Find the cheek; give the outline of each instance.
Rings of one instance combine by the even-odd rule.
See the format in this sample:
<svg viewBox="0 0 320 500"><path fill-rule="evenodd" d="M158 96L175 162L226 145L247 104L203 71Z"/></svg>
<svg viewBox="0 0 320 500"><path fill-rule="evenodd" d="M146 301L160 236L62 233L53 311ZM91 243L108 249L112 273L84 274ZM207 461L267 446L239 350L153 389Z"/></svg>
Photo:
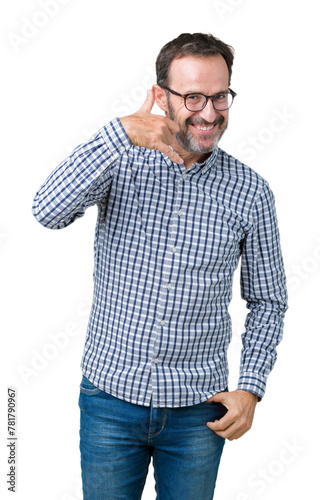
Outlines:
<svg viewBox="0 0 320 500"><path fill-rule="evenodd" d="M194 117L194 113L187 112L189 111L185 109L181 111L181 112L179 115L179 119L180 123L182 123L186 126L187 126L192 123L193 117Z"/></svg>
<svg viewBox="0 0 320 500"><path fill-rule="evenodd" d="M185 108L183 109L178 110L176 116L179 122L183 124L185 124L189 122L190 114Z"/></svg>
<svg viewBox="0 0 320 500"><path fill-rule="evenodd" d="M189 115L183 112L177 112L175 116L175 122L179 125L181 129L186 129L189 123L189 119L188 121Z"/></svg>
<svg viewBox="0 0 320 500"><path fill-rule="evenodd" d="M222 112L221 114L224 119L224 123L227 123L228 121L229 111L227 110L226 112Z"/></svg>

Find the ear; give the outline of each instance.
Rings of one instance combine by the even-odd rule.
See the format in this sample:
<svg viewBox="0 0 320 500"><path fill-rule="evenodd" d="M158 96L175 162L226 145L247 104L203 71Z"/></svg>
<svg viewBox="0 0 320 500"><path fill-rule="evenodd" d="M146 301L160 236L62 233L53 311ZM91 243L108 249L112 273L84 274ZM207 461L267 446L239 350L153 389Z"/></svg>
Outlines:
<svg viewBox="0 0 320 500"><path fill-rule="evenodd" d="M153 89L155 100L157 104L161 110L167 112L168 110L167 101L167 97L165 89L164 89L158 85L153 85L152 89Z"/></svg>

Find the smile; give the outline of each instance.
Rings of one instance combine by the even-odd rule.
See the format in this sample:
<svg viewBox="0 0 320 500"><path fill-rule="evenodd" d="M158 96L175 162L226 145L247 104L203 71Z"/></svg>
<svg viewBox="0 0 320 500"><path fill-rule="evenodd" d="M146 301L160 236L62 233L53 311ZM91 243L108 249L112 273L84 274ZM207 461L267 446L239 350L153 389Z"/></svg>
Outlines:
<svg viewBox="0 0 320 500"><path fill-rule="evenodd" d="M193 124L191 125L199 131L202 132L210 132L215 128L215 124L213 124L209 126L202 126L198 124Z"/></svg>
<svg viewBox="0 0 320 500"><path fill-rule="evenodd" d="M205 131L212 130L214 127L214 125L212 125L208 127L202 127L198 125L193 125L200 130Z"/></svg>

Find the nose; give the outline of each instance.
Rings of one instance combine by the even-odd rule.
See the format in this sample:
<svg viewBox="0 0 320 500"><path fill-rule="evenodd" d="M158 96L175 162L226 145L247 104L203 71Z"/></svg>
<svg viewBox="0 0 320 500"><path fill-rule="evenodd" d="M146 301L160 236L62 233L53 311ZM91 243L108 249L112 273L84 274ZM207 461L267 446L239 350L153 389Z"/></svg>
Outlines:
<svg viewBox="0 0 320 500"><path fill-rule="evenodd" d="M218 113L213 106L213 104L212 99L208 99L206 105L199 113L200 116L208 122L212 123L217 117L219 115L219 111Z"/></svg>

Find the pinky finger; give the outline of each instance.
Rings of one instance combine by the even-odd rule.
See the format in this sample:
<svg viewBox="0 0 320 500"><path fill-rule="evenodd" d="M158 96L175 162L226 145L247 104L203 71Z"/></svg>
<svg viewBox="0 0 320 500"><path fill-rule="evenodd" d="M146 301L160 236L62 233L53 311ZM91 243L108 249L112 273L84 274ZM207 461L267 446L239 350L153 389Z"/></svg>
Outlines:
<svg viewBox="0 0 320 500"><path fill-rule="evenodd" d="M160 151L170 158L170 159L176 163L181 164L185 163L184 162L184 160L170 147L165 145L164 144L162 148L159 147L159 151Z"/></svg>

